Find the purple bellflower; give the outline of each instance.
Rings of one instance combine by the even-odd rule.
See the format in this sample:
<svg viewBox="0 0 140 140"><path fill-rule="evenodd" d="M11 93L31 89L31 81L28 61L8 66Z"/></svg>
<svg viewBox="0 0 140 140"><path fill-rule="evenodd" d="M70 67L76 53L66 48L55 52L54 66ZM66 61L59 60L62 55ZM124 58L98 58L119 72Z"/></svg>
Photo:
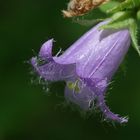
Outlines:
<svg viewBox="0 0 140 140"><path fill-rule="evenodd" d="M105 103L105 95L107 88L114 73L115 73L127 52L130 45L130 37L128 29L116 30L99 30L99 27L107 23L103 22L97 25L90 30L85 34L61 55L59 56L52 56L53 39L51 39L42 45L38 56L31 59L31 63L35 70L44 80L49 81L54 81L63 80L66 82L65 93L65 97L67 101L76 104L85 111L93 110L95 104L97 108L99 108L103 115L105 120L109 120L114 121L120 123L125 123L128 121L126 117L120 117L119 115L112 113ZM96 100L96 104L94 103Z"/></svg>

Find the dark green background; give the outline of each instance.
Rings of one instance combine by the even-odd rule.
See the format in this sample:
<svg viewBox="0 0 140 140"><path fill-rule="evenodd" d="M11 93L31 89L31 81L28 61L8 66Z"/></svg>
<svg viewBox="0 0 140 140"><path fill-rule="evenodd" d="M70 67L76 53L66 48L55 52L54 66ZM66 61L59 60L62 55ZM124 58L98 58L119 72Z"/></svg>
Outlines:
<svg viewBox="0 0 140 140"><path fill-rule="evenodd" d="M43 89L44 85L39 85L38 79L31 82L33 77L30 73L31 69L30 65L26 63L34 54L33 50L37 53L42 43L52 37L56 39L55 48L55 52L61 48L65 49L68 47L86 31L90 28L89 27L85 27L72 22L72 21L63 18L60 10L66 8L67 0L6 0L8 1L1 0L0 3L0 74L0 140L75 140L84 140L121 139L132 139L140 138L140 63L140 59L135 51L131 47L127 57L126 70L125 76L121 69L116 75L112 87L109 93L107 100L110 107L114 112L124 115L129 115L130 118L128 123L124 126L116 126L116 128L110 125L100 122L101 118L99 114L85 119L77 112L72 110L68 107L64 107L63 102L64 101L63 92L64 83L58 83L51 86L51 94L47 94Z"/></svg>

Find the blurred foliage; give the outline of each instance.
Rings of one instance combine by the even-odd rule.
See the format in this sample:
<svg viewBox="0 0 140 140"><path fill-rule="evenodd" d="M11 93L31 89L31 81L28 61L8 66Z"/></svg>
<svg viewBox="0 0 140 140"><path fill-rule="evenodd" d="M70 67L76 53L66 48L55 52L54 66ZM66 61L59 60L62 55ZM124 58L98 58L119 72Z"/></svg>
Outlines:
<svg viewBox="0 0 140 140"><path fill-rule="evenodd" d="M55 54L61 47L64 51L68 47L86 31L91 27L82 26L69 19L65 19L62 17L61 10L65 8L68 1L64 0L59 1L55 0L6 0L8 1L0 0L0 30L1 34L0 41L1 45L0 50L0 85L1 89L0 96L0 140L72 140L95 139L99 140L106 139L120 139L135 139L140 137L140 85L139 87L140 80L139 76L140 66L140 61L136 52L131 47L126 59L127 63L126 70L126 76L120 69L117 73L109 90L108 89L109 94L107 97L107 102L113 111L117 112L123 115L129 115L130 119L126 126L116 126L116 128L110 124L102 123L100 114L89 116L88 118L84 118L76 111L72 111L70 107L65 106L63 97L64 83L56 83L50 86L50 92L46 92L44 88L45 84L39 84L39 79L35 78L29 73L32 71L28 61L39 49L42 43L50 38L54 38L56 41L54 51Z"/></svg>

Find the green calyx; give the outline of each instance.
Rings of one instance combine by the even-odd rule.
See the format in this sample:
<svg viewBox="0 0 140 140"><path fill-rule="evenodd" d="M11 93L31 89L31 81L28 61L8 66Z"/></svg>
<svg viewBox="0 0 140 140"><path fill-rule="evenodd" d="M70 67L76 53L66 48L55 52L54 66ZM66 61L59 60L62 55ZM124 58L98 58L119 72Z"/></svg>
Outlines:
<svg viewBox="0 0 140 140"><path fill-rule="evenodd" d="M101 26L100 29L129 29L130 35L131 35L132 43L133 47L135 48L139 55L140 55L140 48L139 44L138 39L140 36L140 10L138 9L140 6L140 0L126 0L109 10L107 10L107 13L112 13L112 16L110 17L111 21L106 25Z"/></svg>
<svg viewBox="0 0 140 140"><path fill-rule="evenodd" d="M120 3L120 4L116 6L111 9L108 10L107 13L113 13L124 10L129 10L127 9L132 10L139 7L140 5L140 0L124 0L124 1Z"/></svg>

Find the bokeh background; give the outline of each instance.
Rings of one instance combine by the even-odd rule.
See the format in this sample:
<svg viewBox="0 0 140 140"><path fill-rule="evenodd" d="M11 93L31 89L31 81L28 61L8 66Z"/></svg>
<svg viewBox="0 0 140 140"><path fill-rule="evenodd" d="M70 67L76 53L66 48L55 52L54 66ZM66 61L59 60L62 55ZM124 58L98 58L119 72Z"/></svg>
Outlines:
<svg viewBox="0 0 140 140"><path fill-rule="evenodd" d="M129 115L130 118L128 123L124 126L120 126L116 125L116 127L106 123L102 123L100 114L90 116L87 118L80 116L82 115L63 104L64 101L63 92L64 83L56 83L52 85L49 93L46 92L44 84L40 85L38 79L31 75L31 66L27 63L30 58L38 52L41 45L43 43L50 38L55 38L56 42L54 52L57 52L61 47L64 51L68 47L86 31L91 27L78 25L71 20L64 19L60 10L66 8L66 4L69 0L6 0L8 1L1 0L0 3L0 140L75 140L83 140L88 139L92 140L113 139L132 139L140 138L140 63L140 59L135 51L131 47L128 53L126 60L125 73L120 68L113 81L114 81L108 96L107 97L107 103L113 111L122 115Z"/></svg>

